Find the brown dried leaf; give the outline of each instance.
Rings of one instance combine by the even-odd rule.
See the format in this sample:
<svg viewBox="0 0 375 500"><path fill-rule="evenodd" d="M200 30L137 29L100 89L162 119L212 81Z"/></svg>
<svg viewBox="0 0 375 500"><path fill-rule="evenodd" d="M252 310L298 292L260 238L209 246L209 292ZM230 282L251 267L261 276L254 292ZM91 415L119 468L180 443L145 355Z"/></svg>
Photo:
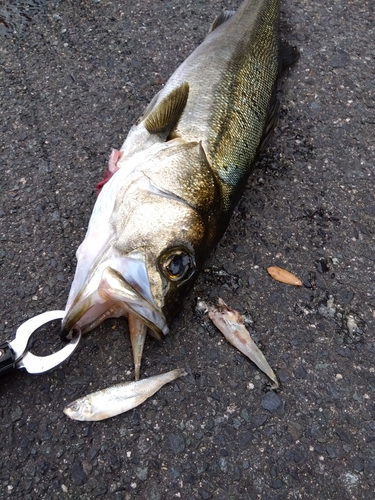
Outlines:
<svg viewBox="0 0 375 500"><path fill-rule="evenodd" d="M302 286L302 282L294 275L288 271L277 266L272 266L267 268L267 271L272 278L280 282L296 286Z"/></svg>

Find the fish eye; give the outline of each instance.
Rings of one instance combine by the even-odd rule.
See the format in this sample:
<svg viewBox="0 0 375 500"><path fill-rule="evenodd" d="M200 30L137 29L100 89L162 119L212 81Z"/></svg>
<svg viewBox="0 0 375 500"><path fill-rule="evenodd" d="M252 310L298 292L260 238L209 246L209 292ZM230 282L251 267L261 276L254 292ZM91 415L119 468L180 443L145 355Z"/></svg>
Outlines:
<svg viewBox="0 0 375 500"><path fill-rule="evenodd" d="M172 252L167 254L162 260L162 264L161 267L164 274L169 280L174 281L178 281L183 279L189 277L195 269L195 264L193 258L190 254L185 251L179 250L173 250Z"/></svg>

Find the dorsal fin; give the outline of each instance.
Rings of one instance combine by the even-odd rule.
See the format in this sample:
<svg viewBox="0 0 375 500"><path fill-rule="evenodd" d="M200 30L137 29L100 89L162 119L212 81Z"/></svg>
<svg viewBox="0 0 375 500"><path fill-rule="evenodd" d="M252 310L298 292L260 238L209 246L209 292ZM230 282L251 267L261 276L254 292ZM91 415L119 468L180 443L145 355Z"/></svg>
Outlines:
<svg viewBox="0 0 375 500"><path fill-rule="evenodd" d="M184 81L181 85L173 90L148 114L144 120L144 125L148 132L152 134L166 134L168 137L169 132L175 127L186 105L189 92L189 84Z"/></svg>
<svg viewBox="0 0 375 500"><path fill-rule="evenodd" d="M136 122L136 125L139 125L151 112L155 106L156 103L161 92L160 90L158 93L154 95L154 96L148 105L143 113L138 119Z"/></svg>
<svg viewBox="0 0 375 500"><path fill-rule="evenodd" d="M232 10L223 10L215 19L211 25L208 33L210 33L216 29L218 27L224 23L234 15L236 11Z"/></svg>

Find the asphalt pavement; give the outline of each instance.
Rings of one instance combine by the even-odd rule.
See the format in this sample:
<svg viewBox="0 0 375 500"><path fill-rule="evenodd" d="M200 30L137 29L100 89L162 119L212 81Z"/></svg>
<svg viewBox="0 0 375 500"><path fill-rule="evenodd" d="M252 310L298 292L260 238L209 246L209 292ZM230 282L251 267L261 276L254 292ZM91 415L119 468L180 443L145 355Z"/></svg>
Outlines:
<svg viewBox="0 0 375 500"><path fill-rule="evenodd" d="M373 500L375 485L375 312L374 191L375 161L375 92L374 7L372 2L338 0L328 3L303 0L283 0L281 26L284 37L300 49L301 59L280 81L281 117L270 144L254 171L222 241L210 258L163 345L150 338L146 344L142 368L145 377L183 366L189 375L169 385L135 410L102 422L88 423L70 421L62 412L65 405L80 396L133 377L131 349L125 320L110 320L82 339L78 350L67 364L46 375L32 376L20 371L1 380L0 400L2 454L0 459L1 499L91 499L95 498L165 500L290 499ZM130 127L176 68L202 40L215 16L230 4L217 0L71 1L5 0L0 3L0 270L0 339L11 339L19 323L46 310L64 308L75 267L75 251L83 238L95 199L94 186L103 177L111 149L120 147ZM241 354L235 350L194 306L198 297L214 302L219 296L246 316L251 333L281 380L281 390L271 391L266 377ZM278 265L295 273L305 285L296 288L276 282L265 272L268 265ZM59 341L45 331L39 349Z"/></svg>

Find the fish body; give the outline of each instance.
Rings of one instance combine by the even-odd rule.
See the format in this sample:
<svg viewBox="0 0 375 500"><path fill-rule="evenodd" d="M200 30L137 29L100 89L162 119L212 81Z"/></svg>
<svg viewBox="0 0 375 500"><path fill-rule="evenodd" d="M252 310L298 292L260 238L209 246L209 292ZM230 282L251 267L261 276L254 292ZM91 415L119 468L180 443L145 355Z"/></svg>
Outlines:
<svg viewBox="0 0 375 500"><path fill-rule="evenodd" d="M166 373L154 376L138 381L127 382L114 385L108 388L87 395L71 403L64 408L64 412L70 419L85 421L96 421L103 420L122 413L134 408L142 403L166 384L186 374L183 369L176 369Z"/></svg>
<svg viewBox="0 0 375 500"><path fill-rule="evenodd" d="M108 175L100 185L101 190L93 211L86 236L77 253L77 267L66 308L63 330L66 335L76 324L85 332L90 331L108 317L134 316L156 337L161 338L168 332L170 322L180 307L183 297L191 286L210 251L222 235L251 171L255 158L267 141L277 117L276 83L282 64L281 46L279 38L279 0L246 0L235 13L226 10L215 20L206 39L173 74L130 131L120 151L114 151L111 156ZM133 349L141 353L142 342L133 342Z"/></svg>

